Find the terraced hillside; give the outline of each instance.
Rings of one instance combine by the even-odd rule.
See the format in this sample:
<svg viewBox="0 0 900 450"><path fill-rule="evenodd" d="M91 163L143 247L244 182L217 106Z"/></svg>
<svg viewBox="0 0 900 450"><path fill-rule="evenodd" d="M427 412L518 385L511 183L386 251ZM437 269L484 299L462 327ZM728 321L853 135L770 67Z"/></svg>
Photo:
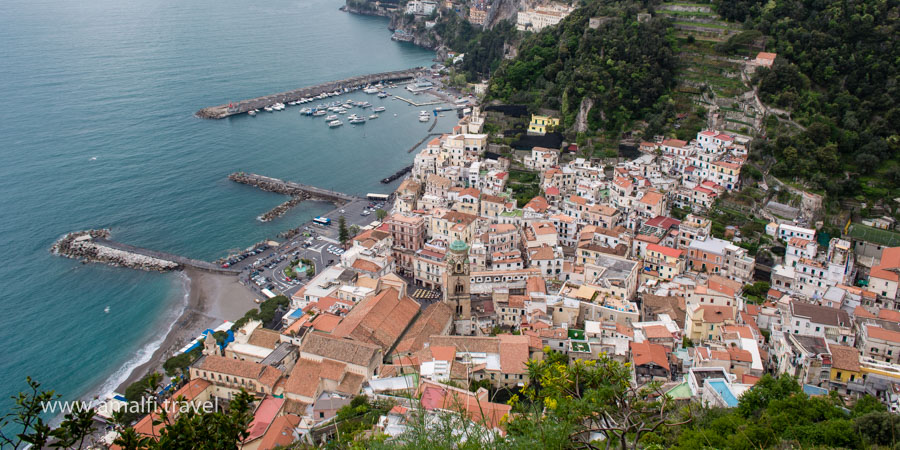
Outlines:
<svg viewBox="0 0 900 450"><path fill-rule="evenodd" d="M677 81L674 97L681 111L690 110L691 104L706 112L706 122L695 126L711 127L742 135L753 135L761 129L763 116L762 106L757 102L746 71L748 60L755 56L748 51L746 57L726 57L716 51L716 47L742 32L742 25L725 21L717 13L713 4L678 2L666 2L656 9L656 14L671 19L679 45Z"/></svg>

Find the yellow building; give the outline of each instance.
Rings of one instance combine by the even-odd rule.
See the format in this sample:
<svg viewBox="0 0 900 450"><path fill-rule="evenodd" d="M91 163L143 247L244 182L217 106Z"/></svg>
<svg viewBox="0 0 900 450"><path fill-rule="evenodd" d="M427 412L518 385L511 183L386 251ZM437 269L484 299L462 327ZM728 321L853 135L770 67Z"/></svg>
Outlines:
<svg viewBox="0 0 900 450"><path fill-rule="evenodd" d="M557 127L559 124L559 119L548 116L538 115L533 114L529 125L528 132L530 134L544 135L547 131L547 126Z"/></svg>
<svg viewBox="0 0 900 450"><path fill-rule="evenodd" d="M863 376L860 364L859 352L856 348L833 344L829 346L832 357L832 366L830 370L830 381L845 385L849 382L862 382Z"/></svg>

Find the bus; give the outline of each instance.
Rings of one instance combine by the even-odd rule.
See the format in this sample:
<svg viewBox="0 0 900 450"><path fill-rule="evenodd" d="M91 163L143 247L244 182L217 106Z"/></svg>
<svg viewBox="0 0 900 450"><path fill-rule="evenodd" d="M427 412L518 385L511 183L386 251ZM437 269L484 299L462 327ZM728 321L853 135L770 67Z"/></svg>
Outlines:
<svg viewBox="0 0 900 450"><path fill-rule="evenodd" d="M367 195L367 199L371 200L380 201L387 201L390 195L386 194L368 193Z"/></svg>
<svg viewBox="0 0 900 450"><path fill-rule="evenodd" d="M271 290L267 289L262 289L261 292L264 295L268 298L272 298L276 296Z"/></svg>
<svg viewBox="0 0 900 450"><path fill-rule="evenodd" d="M323 225L330 225L332 219L325 217L320 216L313 219L314 222Z"/></svg>

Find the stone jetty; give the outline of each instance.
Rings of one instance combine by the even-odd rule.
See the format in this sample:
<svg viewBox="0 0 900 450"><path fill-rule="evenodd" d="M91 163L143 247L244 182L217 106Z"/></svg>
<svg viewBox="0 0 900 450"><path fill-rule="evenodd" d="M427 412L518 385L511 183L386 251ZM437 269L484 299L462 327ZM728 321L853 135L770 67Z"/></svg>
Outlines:
<svg viewBox="0 0 900 450"><path fill-rule="evenodd" d="M257 218L262 222L268 222L285 214L289 210L308 198L308 194L301 194L290 198L289 200L280 204L271 210L260 216Z"/></svg>
<svg viewBox="0 0 900 450"><path fill-rule="evenodd" d="M137 247L109 240L110 232L107 228L68 233L55 242L51 248L52 253L74 259L78 259L85 263L93 262L148 271L157 271L161 272L179 270L189 267L216 273L235 274L240 272L234 269L223 268L213 263L188 258L172 254Z"/></svg>
<svg viewBox="0 0 900 450"><path fill-rule="evenodd" d="M295 197L303 197L307 199L313 199L327 201L340 205L356 200L358 198L351 195L294 182L286 181L274 178L251 173L237 172L229 175L227 179L243 184L255 187L268 192L272 192Z"/></svg>
<svg viewBox="0 0 900 450"><path fill-rule="evenodd" d="M194 114L198 117L208 119L222 119L232 115L246 113L252 110L260 109L278 103L287 103L297 101L303 98L309 98L339 90L363 87L367 85L383 82L394 82L411 80L423 74L426 69L423 66L404 70L357 76L341 80L329 82L281 93L201 109Z"/></svg>
<svg viewBox="0 0 900 450"><path fill-rule="evenodd" d="M105 240L109 238L109 230L105 229L74 232L66 234L51 247L52 253L87 262L96 262L148 271L158 271L162 272L183 269L180 265L172 261L128 252L112 248L98 243L99 240Z"/></svg>

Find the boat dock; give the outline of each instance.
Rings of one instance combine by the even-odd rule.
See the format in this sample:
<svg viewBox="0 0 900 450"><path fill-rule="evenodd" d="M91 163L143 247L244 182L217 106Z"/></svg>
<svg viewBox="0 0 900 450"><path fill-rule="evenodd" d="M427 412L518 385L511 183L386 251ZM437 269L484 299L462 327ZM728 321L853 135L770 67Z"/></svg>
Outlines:
<svg viewBox="0 0 900 450"><path fill-rule="evenodd" d="M297 101L303 98L308 98L346 88L354 88L382 82L395 82L415 79L427 69L422 66L405 70L363 75L302 88L290 91L201 109L194 114L198 117L208 119L220 119L258 109L277 103L287 103Z"/></svg>
<svg viewBox="0 0 900 450"><path fill-rule="evenodd" d="M417 103L412 100L402 97L395 95L394 98L405 102L413 106L418 107L439 104L446 102L442 100L437 100L426 102L421 103Z"/></svg>

